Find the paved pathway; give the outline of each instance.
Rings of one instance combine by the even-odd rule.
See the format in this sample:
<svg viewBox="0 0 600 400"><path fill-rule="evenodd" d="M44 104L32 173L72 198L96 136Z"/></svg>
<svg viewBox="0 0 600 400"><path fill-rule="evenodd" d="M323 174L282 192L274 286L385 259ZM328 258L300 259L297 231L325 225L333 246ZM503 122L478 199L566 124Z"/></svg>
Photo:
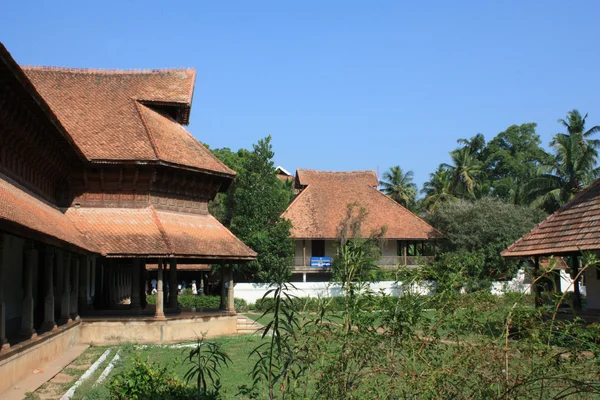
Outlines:
<svg viewBox="0 0 600 400"><path fill-rule="evenodd" d="M52 361L31 372L30 374L6 391L0 394L0 399L5 400L19 400L24 399L27 392L33 392L50 380L64 369L68 365L81 355L90 345L85 344L79 344L74 346Z"/></svg>

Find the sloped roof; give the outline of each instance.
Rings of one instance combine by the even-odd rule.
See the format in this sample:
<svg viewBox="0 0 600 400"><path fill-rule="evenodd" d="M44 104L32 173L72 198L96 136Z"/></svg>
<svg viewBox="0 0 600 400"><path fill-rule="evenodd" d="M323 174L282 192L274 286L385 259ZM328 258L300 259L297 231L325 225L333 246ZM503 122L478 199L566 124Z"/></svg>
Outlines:
<svg viewBox="0 0 600 400"><path fill-rule="evenodd" d="M347 205L356 202L366 209L368 213L362 225L362 235L367 236L373 231L386 225L387 231L385 237L391 239L404 239L425 240L441 238L441 233L436 230L420 218L376 189L378 182L374 171L340 172L334 172L307 170L298 169L297 174L297 183L306 187L281 216L292 221L293 226L291 232L292 237L296 238L325 239L335 239L338 235L338 227L345 217L347 212Z"/></svg>
<svg viewBox="0 0 600 400"><path fill-rule="evenodd" d="M509 247L501 253L506 257L518 257L538 255L562 254L576 252L583 250L593 250L600 249L600 180L597 180L585 190L577 195L570 201L535 227Z"/></svg>
<svg viewBox="0 0 600 400"><path fill-rule="evenodd" d="M377 187L379 184L375 171L370 170L364 171L336 172L312 170L310 169L298 169L296 174L297 186L306 186L315 183L323 185L330 182L334 184L344 182L353 185L361 184L373 187Z"/></svg>
<svg viewBox="0 0 600 400"><path fill-rule="evenodd" d="M23 67L24 72L47 103L71 136L75 144L88 160L102 162L120 162L129 161L162 162L224 175L232 176L236 173L222 163L207 149L179 124L188 124L196 72L192 69L139 71L116 71Z"/></svg>
<svg viewBox="0 0 600 400"><path fill-rule="evenodd" d="M8 231L13 232L16 228L31 238L48 242L48 238L52 242L56 241L62 245L66 244L81 249L96 252L94 244L87 240L81 232L77 230L73 223L56 207L46 202L4 175L0 173L0 221L12 227Z"/></svg>
<svg viewBox="0 0 600 400"><path fill-rule="evenodd" d="M168 257L191 258L211 260L250 260L256 258L256 253L246 246L214 218L209 214L191 214L157 210L151 206L141 209L105 208L71 208L67 210L66 215L80 231L96 244L102 254L111 257Z"/></svg>

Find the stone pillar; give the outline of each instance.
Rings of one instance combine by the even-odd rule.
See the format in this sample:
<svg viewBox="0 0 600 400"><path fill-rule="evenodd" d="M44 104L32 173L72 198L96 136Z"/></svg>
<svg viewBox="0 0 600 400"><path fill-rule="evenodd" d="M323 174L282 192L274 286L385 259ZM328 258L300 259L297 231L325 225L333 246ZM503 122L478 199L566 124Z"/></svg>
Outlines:
<svg viewBox="0 0 600 400"><path fill-rule="evenodd" d="M157 278L157 288L156 305L155 318L160 319L165 319L164 311L163 296L163 263L162 259L158 259Z"/></svg>
<svg viewBox="0 0 600 400"><path fill-rule="evenodd" d="M33 289L33 272L37 267L38 257L38 253L34 246L34 242L28 241L26 244L24 255L23 277L24 287L24 296L22 306L22 319L20 336L27 339L37 336L34 328L34 312Z"/></svg>
<svg viewBox="0 0 600 400"><path fill-rule="evenodd" d="M79 284L77 301L78 303L78 309L79 313L87 311L89 289L88 284L90 272L89 259L87 256L84 255L79 258Z"/></svg>
<svg viewBox="0 0 600 400"><path fill-rule="evenodd" d="M199 282L199 290L198 294L202 295L206 294L204 292L204 274L202 271L200 275L201 278Z"/></svg>
<svg viewBox="0 0 600 400"><path fill-rule="evenodd" d="M534 260L533 279L534 299L534 303L537 308L543 305L543 301L541 297L541 283L539 279L540 275L539 270L540 269L539 262L539 257L535 255Z"/></svg>
<svg viewBox="0 0 600 400"><path fill-rule="evenodd" d="M68 252L64 252L63 257L63 280L61 302L61 315L59 320L61 324L72 322L70 315L70 282L71 260L71 254Z"/></svg>
<svg viewBox="0 0 600 400"><path fill-rule="evenodd" d="M45 259L45 273L46 289L44 313L44 322L41 328L45 331L50 331L56 329L56 325L54 317L55 308L54 299L54 284L53 280L54 272L54 268L55 250L50 246L46 246Z"/></svg>
<svg viewBox="0 0 600 400"><path fill-rule="evenodd" d="M229 267L228 270L228 297L227 295L228 301L228 305L227 310L232 313L235 313L234 292L233 268L234 267Z"/></svg>
<svg viewBox="0 0 600 400"><path fill-rule="evenodd" d="M70 316L72 320L79 320L78 299L79 301L79 291L80 259L75 253L71 259L71 280L70 303Z"/></svg>
<svg viewBox="0 0 600 400"><path fill-rule="evenodd" d="M222 265L220 266L221 288L220 309L221 310L226 311L227 309L226 297L227 293L226 283L225 278L226 280L225 271L225 267L226 266Z"/></svg>
<svg viewBox="0 0 600 400"><path fill-rule="evenodd" d="M140 260L141 259L137 258L133 260L132 272L131 273L132 277L131 302L131 310L141 310L140 291Z"/></svg>
<svg viewBox="0 0 600 400"><path fill-rule="evenodd" d="M306 283L307 275L306 273L303 273L303 282Z"/></svg>
<svg viewBox="0 0 600 400"><path fill-rule="evenodd" d="M169 304L169 308L176 309L178 308L178 303L177 299L178 295L177 267L177 260L173 258L170 261L170 268L169 273L170 283Z"/></svg>
<svg viewBox="0 0 600 400"><path fill-rule="evenodd" d="M6 334L6 307L4 299L4 287L5 283L4 274L4 269L6 268L4 264L4 256L6 243L7 241L4 234L0 232L0 352L8 350L10 346L7 339Z"/></svg>
<svg viewBox="0 0 600 400"><path fill-rule="evenodd" d="M579 284L580 280L576 277L579 273L579 260L577 255L573 255L571 259L572 279L574 279L573 285L574 287L574 293L573 306L576 311L580 311L582 308L582 302L580 288Z"/></svg>

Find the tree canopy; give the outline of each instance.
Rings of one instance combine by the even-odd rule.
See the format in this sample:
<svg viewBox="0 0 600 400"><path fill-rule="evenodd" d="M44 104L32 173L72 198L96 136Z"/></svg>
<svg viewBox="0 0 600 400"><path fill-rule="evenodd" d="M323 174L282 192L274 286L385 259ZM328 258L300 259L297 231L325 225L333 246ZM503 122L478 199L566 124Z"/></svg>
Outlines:
<svg viewBox="0 0 600 400"><path fill-rule="evenodd" d="M226 193L221 193L210 205L210 211L242 241L258 253L257 260L241 266L238 271L244 278L254 281L269 282L278 281L290 275L293 262L294 243L290 236L291 222L279 217L287 207L292 197L291 189L277 178L274 165L272 160L274 156L271 143L271 135L254 144L252 151L242 149L235 153L227 148L213 150L213 154L239 174Z"/></svg>

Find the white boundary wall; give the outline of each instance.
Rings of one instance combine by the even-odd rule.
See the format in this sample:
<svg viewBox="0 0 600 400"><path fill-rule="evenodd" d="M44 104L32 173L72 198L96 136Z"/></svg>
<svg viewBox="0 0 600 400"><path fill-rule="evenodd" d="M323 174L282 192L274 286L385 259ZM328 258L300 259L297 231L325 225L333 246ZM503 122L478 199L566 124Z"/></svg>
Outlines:
<svg viewBox="0 0 600 400"><path fill-rule="evenodd" d="M331 284L328 282L298 282L293 284L297 290L291 290L289 294L299 297L333 297L342 295L342 288L338 285ZM519 271L516 277L510 281L500 282L493 282L491 290L493 294L500 295L506 292L513 292L530 293L531 280L526 277L524 271ZM262 298L269 289L268 284L246 283L235 283L235 297L244 299L251 304ZM395 296L401 295L402 289L401 284L393 281L382 281L370 285L371 290L377 293L381 291L388 295ZM573 291L573 286L568 287L572 281L567 273L561 270L561 291ZM420 294L428 294L434 285L433 281L431 284L420 287L413 287L413 290L417 290ZM581 287L582 294L585 294L585 287Z"/></svg>

